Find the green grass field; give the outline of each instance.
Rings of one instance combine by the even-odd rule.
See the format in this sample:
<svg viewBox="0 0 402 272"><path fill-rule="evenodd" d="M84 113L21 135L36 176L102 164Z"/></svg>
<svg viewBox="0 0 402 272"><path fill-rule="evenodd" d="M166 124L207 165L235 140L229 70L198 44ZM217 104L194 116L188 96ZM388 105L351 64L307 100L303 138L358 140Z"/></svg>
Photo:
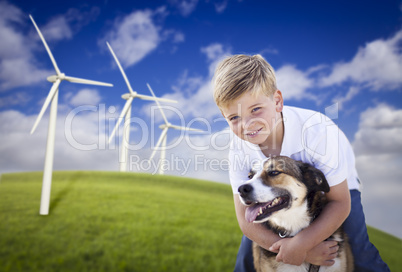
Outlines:
<svg viewBox="0 0 402 272"><path fill-rule="evenodd" d="M103 172L54 172L49 216L40 216L39 211L42 177L42 173L3 174L0 181L0 271L173 271L232 271L241 236L236 220L230 186L216 183L170 176L154 176L146 174ZM378 247L383 258L391 267L391 271L398 271L402 265L400 254L402 247L401 240L370 227L369 232L371 241Z"/></svg>

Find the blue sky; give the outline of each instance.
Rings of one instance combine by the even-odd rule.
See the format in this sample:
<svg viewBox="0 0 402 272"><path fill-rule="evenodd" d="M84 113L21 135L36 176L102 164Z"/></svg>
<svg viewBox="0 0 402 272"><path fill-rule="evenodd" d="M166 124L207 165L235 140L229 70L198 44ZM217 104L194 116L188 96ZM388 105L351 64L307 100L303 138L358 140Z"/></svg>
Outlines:
<svg viewBox="0 0 402 272"><path fill-rule="evenodd" d="M146 84L150 83L157 96L178 100L179 104L164 104L168 118L171 123L202 129L205 133L169 131L167 157L172 162L166 174L195 177L228 183L224 162L215 166L216 161L226 162L228 136L227 127L213 101L210 82L216 63L226 55L242 53L263 55L276 70L279 88L284 95L285 104L316 110L330 115L348 137L356 153L356 165L364 184L363 199L368 223L402 238L402 216L399 210L401 205L402 121L402 1L396 1L247 1L180 1L62 1L55 5L49 5L47 1L0 1L0 172L42 171L48 120L47 111L33 136L29 133L51 86L46 77L55 73L50 60L29 18L31 13L45 37L61 71L72 76L112 83L114 87L101 87L62 82L60 87L54 170L68 169L118 170L119 136L109 146L107 138L125 102L120 96L128 91L123 79L106 45L106 40L110 43L123 66L134 90L150 96ZM133 105L131 129L130 171L153 172L153 168L146 169L140 162L149 157L160 133L159 126L163 121L155 105L135 98Z"/></svg>

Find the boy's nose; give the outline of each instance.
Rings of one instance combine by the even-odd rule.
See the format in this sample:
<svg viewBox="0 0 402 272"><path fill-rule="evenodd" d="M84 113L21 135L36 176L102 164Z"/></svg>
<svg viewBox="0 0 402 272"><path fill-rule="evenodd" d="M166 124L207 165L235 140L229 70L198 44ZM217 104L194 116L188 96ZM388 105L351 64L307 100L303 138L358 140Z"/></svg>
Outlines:
<svg viewBox="0 0 402 272"><path fill-rule="evenodd" d="M247 129L252 128L254 123L255 123L252 118L243 118L242 121L242 128L245 130L249 130Z"/></svg>
<svg viewBox="0 0 402 272"><path fill-rule="evenodd" d="M246 128L250 127L250 124L254 123L253 120L253 118L249 117L243 117L241 121L242 125L242 127L246 129Z"/></svg>

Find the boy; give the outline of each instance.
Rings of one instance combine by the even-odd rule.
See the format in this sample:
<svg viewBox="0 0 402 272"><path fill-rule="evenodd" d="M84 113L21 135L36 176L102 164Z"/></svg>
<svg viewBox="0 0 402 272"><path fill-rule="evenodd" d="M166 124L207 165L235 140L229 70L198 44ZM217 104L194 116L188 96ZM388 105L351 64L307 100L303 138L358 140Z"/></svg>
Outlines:
<svg viewBox="0 0 402 272"><path fill-rule="evenodd" d="M268 250L278 253L277 260L288 264L299 265L305 260L316 265L332 265L338 249L337 243L333 241L324 241L345 221L344 228L349 237L355 260L355 271L389 271L387 265L382 261L376 248L369 242L360 197L358 176L354 166L355 160L351 146L345 136L332 121L320 114L312 111L284 106L281 92L277 89L274 69L260 56L234 55L223 60L216 69L213 82L214 86L214 99L235 135L231 144L229 158L231 162L229 175L234 195L235 208L240 228L244 234L237 258L235 271L254 271L252 262L251 243L249 238ZM268 157L283 155L312 164L324 173L331 187L330 191L327 195L328 203L322 213L310 226L291 238L281 238L259 224L248 223L245 219L245 207L241 204L237 190L240 185L248 180L247 176L253 162L262 160Z"/></svg>

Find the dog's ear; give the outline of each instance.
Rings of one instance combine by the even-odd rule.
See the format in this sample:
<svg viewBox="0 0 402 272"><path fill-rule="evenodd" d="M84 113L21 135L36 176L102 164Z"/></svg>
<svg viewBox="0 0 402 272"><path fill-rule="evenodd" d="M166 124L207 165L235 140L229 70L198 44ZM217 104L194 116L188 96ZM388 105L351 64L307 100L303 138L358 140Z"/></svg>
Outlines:
<svg viewBox="0 0 402 272"><path fill-rule="evenodd" d="M306 163L299 162L299 167L302 173L303 179L306 184L309 191L318 191L329 192L330 188L324 174L318 169L311 165Z"/></svg>

